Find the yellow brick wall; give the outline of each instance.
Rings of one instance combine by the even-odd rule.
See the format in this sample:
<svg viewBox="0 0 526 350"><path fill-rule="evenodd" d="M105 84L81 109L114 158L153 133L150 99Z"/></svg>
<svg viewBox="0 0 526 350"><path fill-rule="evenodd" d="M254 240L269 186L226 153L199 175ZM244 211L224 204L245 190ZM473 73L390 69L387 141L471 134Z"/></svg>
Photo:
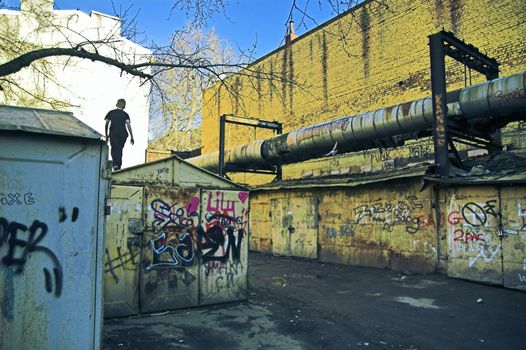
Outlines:
<svg viewBox="0 0 526 350"><path fill-rule="evenodd" d="M417 99L430 95L429 50L427 36L443 28L454 33L458 37L500 62L501 75L509 75L526 69L526 23L524 17L526 2L522 0L414 0L387 0L387 7L368 1L351 13L342 16L296 39L291 46L281 48L262 58L251 67L255 78L235 77L229 80L229 88L217 86L205 92L203 111L203 154L218 150L218 115L229 113L284 122L284 132L323 121ZM284 167L284 178L294 178L320 174L378 170L391 165L385 162L386 153L370 149L350 156L341 156L329 159L311 161L300 165L292 165ZM271 132L227 125L226 147L230 148L236 145L271 136ZM466 78L463 66L450 59L446 59L448 90L464 87ZM429 153L429 140L410 142L408 146L387 153L391 160L411 156L411 152L421 147ZM235 180L252 183L269 181L253 175L234 175ZM480 82L484 78L474 71L471 77L472 83ZM269 71L276 77L283 77L294 82L268 78Z"/></svg>

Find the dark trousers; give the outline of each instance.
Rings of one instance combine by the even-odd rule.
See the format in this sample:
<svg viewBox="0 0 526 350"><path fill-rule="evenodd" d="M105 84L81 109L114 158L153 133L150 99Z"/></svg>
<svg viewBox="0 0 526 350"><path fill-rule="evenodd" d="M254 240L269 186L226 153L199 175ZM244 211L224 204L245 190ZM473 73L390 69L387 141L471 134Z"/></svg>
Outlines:
<svg viewBox="0 0 526 350"><path fill-rule="evenodd" d="M127 137L127 135L111 135L110 133L111 157L112 155L113 165L115 167L119 167L119 169L122 165L122 151L126 141Z"/></svg>

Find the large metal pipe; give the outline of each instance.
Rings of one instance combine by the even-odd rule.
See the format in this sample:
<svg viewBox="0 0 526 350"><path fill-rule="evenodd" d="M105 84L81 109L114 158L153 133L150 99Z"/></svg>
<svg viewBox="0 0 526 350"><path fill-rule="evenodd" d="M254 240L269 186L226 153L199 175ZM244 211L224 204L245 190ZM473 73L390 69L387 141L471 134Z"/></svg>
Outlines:
<svg viewBox="0 0 526 350"><path fill-rule="evenodd" d="M432 98L427 97L422 99L372 111L344 117L302 128L268 139L251 142L226 151L224 159L226 168L237 168L265 169L280 164L288 164L321 157L336 148L339 153L382 147L396 146L403 140L428 136L433 124ZM526 71L517 74L496 79L448 93L448 118L470 125L480 124L494 130L509 122L524 119L526 115ZM219 152L214 152L187 160L193 164L211 171L217 171L219 162Z"/></svg>

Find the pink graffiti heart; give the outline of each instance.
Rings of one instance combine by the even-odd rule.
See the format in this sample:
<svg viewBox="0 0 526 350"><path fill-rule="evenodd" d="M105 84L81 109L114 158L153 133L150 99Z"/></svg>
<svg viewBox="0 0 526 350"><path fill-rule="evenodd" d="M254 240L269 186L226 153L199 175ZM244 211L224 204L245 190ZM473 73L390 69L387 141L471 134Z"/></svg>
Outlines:
<svg viewBox="0 0 526 350"><path fill-rule="evenodd" d="M249 195L249 193L247 192L239 192L238 195L239 200L244 204Z"/></svg>
<svg viewBox="0 0 526 350"><path fill-rule="evenodd" d="M197 197L193 197L191 200L191 202L187 204L187 212L190 214L196 212L198 208L199 203L199 199Z"/></svg>

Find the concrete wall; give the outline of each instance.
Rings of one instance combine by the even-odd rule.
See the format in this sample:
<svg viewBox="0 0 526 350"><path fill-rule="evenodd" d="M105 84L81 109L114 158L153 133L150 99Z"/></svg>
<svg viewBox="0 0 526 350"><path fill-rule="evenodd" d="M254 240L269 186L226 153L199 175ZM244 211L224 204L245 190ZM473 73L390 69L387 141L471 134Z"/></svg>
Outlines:
<svg viewBox="0 0 526 350"><path fill-rule="evenodd" d="M100 133L104 134L104 117L109 110L114 109L117 99L124 98L127 102L126 110L130 115L136 145L127 144L124 149L123 166L130 166L144 162L148 133L150 84L140 85L142 80L123 73L118 69L99 62L65 57L53 57L45 60L47 72L51 73L52 79L46 79L27 68L9 77L34 95L26 94L18 95L6 93L6 89L0 93L0 103L28 107L51 107L46 101L55 101L54 106L60 106L60 110L68 110L74 113L76 117ZM131 62L152 52L121 36L121 19L96 12L89 15L77 10L53 10L54 1L42 0L22 0L21 11L0 10L0 37L23 42L22 50L18 50L17 54L30 48L53 47L71 47L71 43L104 40L113 41L111 46L98 45L99 53L127 62ZM2 61L9 59L7 51L3 51L0 55Z"/></svg>
<svg viewBox="0 0 526 350"><path fill-rule="evenodd" d="M441 189L436 193L432 186L421 191L421 177L401 179L349 188L266 191L253 191L251 197L250 250L283 255L317 258L321 261L417 272L440 272L453 277L506 286L510 288L526 290L526 208L526 187L466 186Z"/></svg>
<svg viewBox="0 0 526 350"><path fill-rule="evenodd" d="M526 45L526 24L524 20L526 2L514 0L493 1L487 0L418 0L414 1L386 0L387 7L379 5L377 1L366 1L354 11L333 20L294 40L290 46L282 47L257 61L252 68L266 73L271 72L277 78L265 79L263 74L253 79L234 77L230 80L231 88L237 95L229 94L225 88L207 90L203 112L203 154L218 150L218 117L225 112L284 122L284 132L334 118L371 110L412 100L430 95L429 49L427 36L444 28L500 62L501 75L508 75L526 69L526 56L523 49ZM393 150L381 151L373 150L292 165L284 168L284 178L298 178L332 173L365 172L401 166L407 157L412 158L409 162L425 160L433 148L427 139ZM228 125L226 135L226 148L271 136L268 132ZM463 66L447 58L448 90L462 87L471 80L472 84L484 80L479 74L465 75ZM510 128L514 138L505 137L505 143L521 147L522 126L516 125ZM271 179L249 174L234 176L237 180L252 183L267 182Z"/></svg>

